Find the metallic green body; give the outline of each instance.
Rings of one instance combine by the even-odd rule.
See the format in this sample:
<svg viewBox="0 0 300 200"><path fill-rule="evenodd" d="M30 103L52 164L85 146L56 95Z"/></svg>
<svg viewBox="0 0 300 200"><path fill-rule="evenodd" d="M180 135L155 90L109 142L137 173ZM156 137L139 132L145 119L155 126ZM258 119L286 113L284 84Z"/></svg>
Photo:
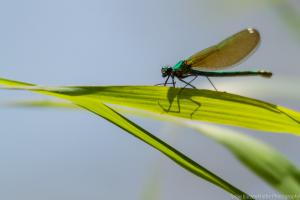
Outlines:
<svg viewBox="0 0 300 200"><path fill-rule="evenodd" d="M238 76L255 76L259 75L265 77L271 77L273 73L261 70L257 71L214 71L216 72L208 71L201 71L197 69L195 69L188 65L185 60L182 60L180 61L172 67L172 70L175 76L176 75L178 77L185 77L191 75L200 76L215 77L219 77Z"/></svg>
<svg viewBox="0 0 300 200"><path fill-rule="evenodd" d="M219 77L244 76L256 76L258 75L264 77L269 78L273 75L272 74L271 72L261 70L257 71L219 71L215 72L205 71L200 71L192 69L191 68L190 73L191 75L195 75L211 77Z"/></svg>
<svg viewBox="0 0 300 200"><path fill-rule="evenodd" d="M191 75L191 66L186 64L186 61L184 60L182 60L180 61L171 68L174 76L181 78L188 76L186 75Z"/></svg>
<svg viewBox="0 0 300 200"><path fill-rule="evenodd" d="M185 64L185 60L182 60L180 61L172 67L173 71L175 71L182 70L182 69Z"/></svg>
<svg viewBox="0 0 300 200"><path fill-rule="evenodd" d="M242 73L249 74L257 74L257 72L255 71L220 71L212 72L208 71L204 71L193 69L185 64L186 61L185 60L181 60L172 67L172 70L174 73L179 72L184 72L189 74L200 75L223 76L223 75L225 76L229 74L234 75L234 74L238 75Z"/></svg>

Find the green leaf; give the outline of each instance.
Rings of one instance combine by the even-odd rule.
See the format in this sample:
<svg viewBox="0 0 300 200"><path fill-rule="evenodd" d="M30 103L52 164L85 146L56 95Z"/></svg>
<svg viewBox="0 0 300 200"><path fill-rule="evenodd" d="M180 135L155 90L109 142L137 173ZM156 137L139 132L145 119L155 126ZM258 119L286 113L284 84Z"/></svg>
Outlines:
<svg viewBox="0 0 300 200"><path fill-rule="evenodd" d="M196 122L189 120L179 120L178 118L170 117L166 117L156 114L147 113L140 111L117 106L115 109L120 112L137 116L149 117L161 120L169 121L192 128L196 130L227 148L239 161L264 180L278 191L290 199L300 195L300 173L299 169L279 152L267 144L255 138L229 129L224 127L221 128L216 126L203 123ZM69 106L73 104L62 102L52 101L46 100L48 101L20 101L10 105L30 107L32 106L37 107L55 107L76 108Z"/></svg>
<svg viewBox="0 0 300 200"><path fill-rule="evenodd" d="M280 153L269 145L255 138L224 127L219 127L205 123L201 123L190 120L184 120L173 117L168 117L157 114L151 114L148 112L122 107L116 107L115 109L120 112L137 116L150 117L155 119L167 121L192 128L198 131L202 134L214 140L228 149L237 159L278 191L283 194L289 199L296 199L300 194L300 170Z"/></svg>
<svg viewBox="0 0 300 200"><path fill-rule="evenodd" d="M20 87L17 89L26 89L34 91L39 93L57 97L63 99L68 100L81 107L92 112L101 117L102 117L138 138L160 151L181 166L187 170L200 177L216 185L228 192L232 194L241 199L252 199L250 196L243 192L238 189L203 167L169 145L145 130L141 127L126 118L108 106L102 103L102 99L98 97L91 98L89 94L85 94L84 90L80 88L72 87L41 88L37 87L27 87L29 86L34 86L31 84L5 79L0 79L0 84L12 87Z"/></svg>
<svg viewBox="0 0 300 200"><path fill-rule="evenodd" d="M79 107L68 101L47 100L46 100L22 100L24 101L7 102L9 103L1 102L0 106L1 105L5 106L18 107L31 107L36 108L34 107L43 108L54 108L73 109L78 109Z"/></svg>
<svg viewBox="0 0 300 200"><path fill-rule="evenodd" d="M269 145L255 138L224 127L221 128L214 125L210 125L206 123L201 123L190 120L183 120L173 117L168 117L157 114L150 114L150 113L134 109L130 109L122 107L115 107L120 112L137 116L150 117L156 119L168 121L192 128L198 131L202 134L214 140L225 147L243 164L282 194L289 199L296 199L300 194L300 170L280 153Z"/></svg>
<svg viewBox="0 0 300 200"><path fill-rule="evenodd" d="M206 90L174 88L154 86L84 86L62 87L25 87L17 83L13 86L21 89L25 89L48 92L65 95L76 98L82 97L105 103L109 105L118 105L136 108L164 115L173 116L188 119L210 122L241 127L270 132L287 133L298 135L300 134L300 113L286 108L258 100L223 92L212 91ZM0 83L7 83L7 79L1 79Z"/></svg>
<svg viewBox="0 0 300 200"><path fill-rule="evenodd" d="M180 120L174 117L168 117L156 114L150 114L142 111L120 107L115 107L119 112L146 117L173 122L197 130L202 134L214 140L225 147L243 164L282 194L286 195L287 199L296 199L300 194L300 170L280 153L269 145L255 138L224 127L221 128L216 126L205 123L201 123L190 120Z"/></svg>
<svg viewBox="0 0 300 200"><path fill-rule="evenodd" d="M300 173L299 169L288 160L284 156L268 145L252 137L224 128L196 123L188 123L187 126L191 127L197 130L201 133L215 140L219 143L223 145L235 155L235 157L254 172L277 190L288 197L295 197L300 195Z"/></svg>

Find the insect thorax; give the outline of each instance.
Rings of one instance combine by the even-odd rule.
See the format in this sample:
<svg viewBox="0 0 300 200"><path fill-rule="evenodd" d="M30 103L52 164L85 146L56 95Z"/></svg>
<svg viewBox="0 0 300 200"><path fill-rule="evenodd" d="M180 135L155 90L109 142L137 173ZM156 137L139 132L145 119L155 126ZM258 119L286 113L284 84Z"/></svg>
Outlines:
<svg viewBox="0 0 300 200"><path fill-rule="evenodd" d="M188 65L187 65L185 60L182 60L180 61L172 67L173 72L175 76L180 77L189 73L190 72L190 68L192 68Z"/></svg>

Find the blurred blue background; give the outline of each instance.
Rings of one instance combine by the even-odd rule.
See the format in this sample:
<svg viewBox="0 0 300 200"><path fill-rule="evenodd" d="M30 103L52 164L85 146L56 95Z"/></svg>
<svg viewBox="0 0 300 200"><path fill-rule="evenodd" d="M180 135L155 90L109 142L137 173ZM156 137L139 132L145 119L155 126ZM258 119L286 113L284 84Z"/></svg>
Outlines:
<svg viewBox="0 0 300 200"><path fill-rule="evenodd" d="M273 79L243 78L213 79L218 89L268 101L291 108L300 110L299 101L299 81L300 21L300 1L271 0L267 1L253 0L175 0L171 1L107 0L61 0L43 1L33 0L23 1L0 1L0 76L12 79L46 85L152 85L162 82L160 66L173 63L220 41L243 28L254 27L260 31L262 39L260 47L254 55L241 65L241 69L264 69L273 71L275 75ZM186 171L157 151L113 125L88 112L50 109L7 108L1 106L0 151L0 199L10 200L91 199L145 199L146 193L152 193L156 199L176 200L185 199L230 199L229 194ZM130 117L137 123L174 146L237 187L251 194L275 193L275 191L243 166L224 148L196 132L171 124L134 117ZM273 134L234 128L261 139L274 146L298 166L300 165L299 151L300 137L282 134ZM0 91L1 102L25 98L44 99L45 97L24 92L8 91ZM203 80L198 80L199 87L212 88Z"/></svg>

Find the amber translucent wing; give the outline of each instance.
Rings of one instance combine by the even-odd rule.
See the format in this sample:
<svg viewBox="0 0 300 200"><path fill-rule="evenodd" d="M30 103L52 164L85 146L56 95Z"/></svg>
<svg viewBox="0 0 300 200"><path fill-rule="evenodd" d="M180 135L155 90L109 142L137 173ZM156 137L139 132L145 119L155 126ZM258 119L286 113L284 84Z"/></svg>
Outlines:
<svg viewBox="0 0 300 200"><path fill-rule="evenodd" d="M186 60L187 64L191 65L193 68L201 70L216 70L232 66L243 60L245 58L254 50L259 43L260 39L260 36L258 31L252 28L248 28L241 31L235 34L224 40L218 44L210 47L199 52L195 54Z"/></svg>

